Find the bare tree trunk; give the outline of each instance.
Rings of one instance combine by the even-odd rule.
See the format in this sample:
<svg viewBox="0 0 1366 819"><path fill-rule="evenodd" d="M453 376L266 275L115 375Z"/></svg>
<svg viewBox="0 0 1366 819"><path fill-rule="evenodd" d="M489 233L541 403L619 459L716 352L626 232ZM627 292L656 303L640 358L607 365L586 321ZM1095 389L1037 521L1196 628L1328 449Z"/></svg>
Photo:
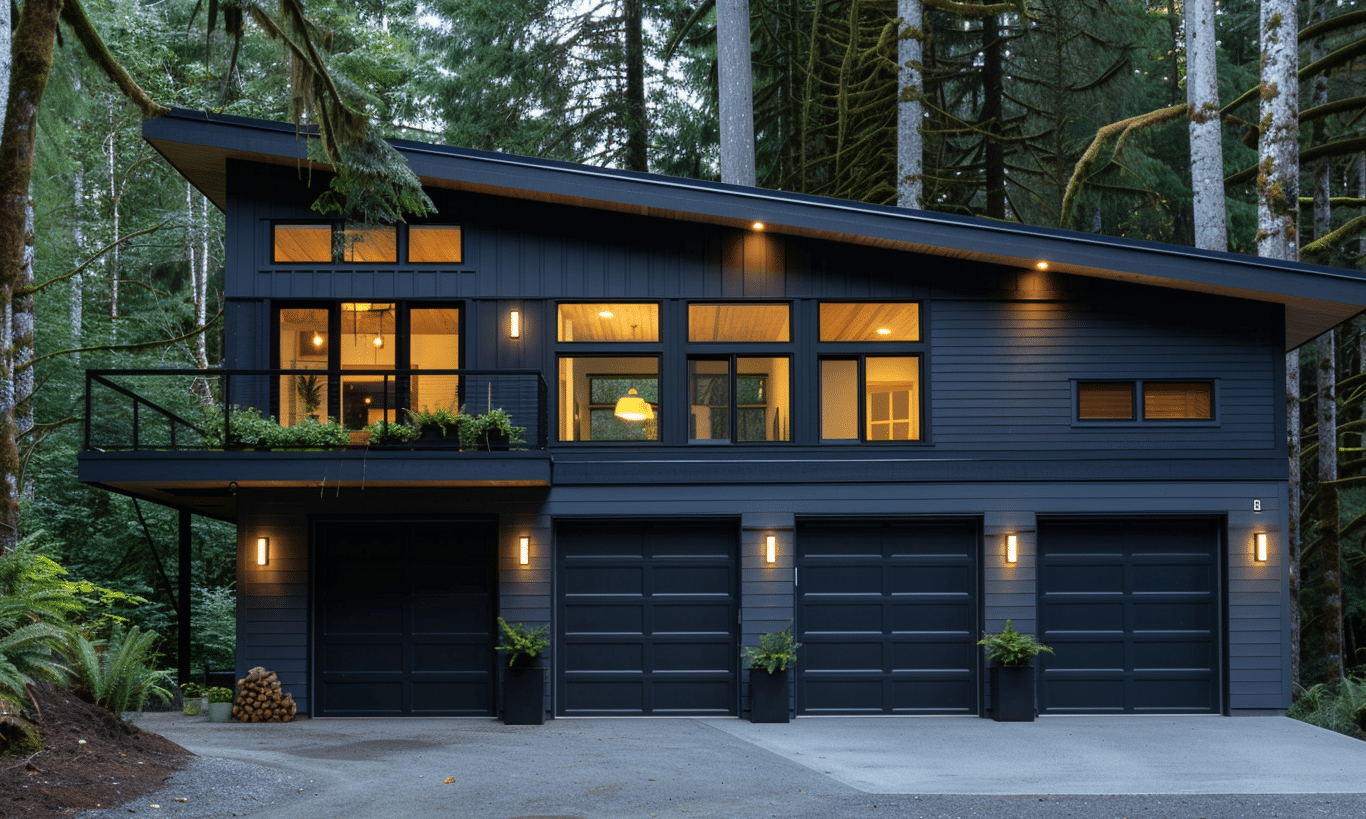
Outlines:
<svg viewBox="0 0 1366 819"><path fill-rule="evenodd" d="M1366 151L1357 155L1357 196L1366 200ZM1366 234L1363 234L1358 240L1358 258L1366 258ZM1362 369L1366 369L1366 364L1364 364Z"/></svg>
<svg viewBox="0 0 1366 819"><path fill-rule="evenodd" d="M751 54L751 43L748 0L716 0L721 164L722 182L751 186L756 185Z"/></svg>
<svg viewBox="0 0 1366 819"><path fill-rule="evenodd" d="M119 303L120 247L118 242L120 235L120 208L115 159L118 126L115 120L114 107L111 106L109 115L110 131L106 141L108 164L108 181L114 244L107 260L109 273L111 300L110 305L111 327L111 342L117 342L118 336Z"/></svg>
<svg viewBox="0 0 1366 819"><path fill-rule="evenodd" d="M85 217L84 208L85 189L84 164L77 162L73 182L73 214L72 235L75 254L78 260L84 257L85 239L83 227ZM71 332L70 348L79 349L83 344L83 272L78 271L70 278L69 317ZM74 81L74 88L79 96L82 83L78 73ZM80 352L74 352L72 358L74 363L78 368L80 364Z"/></svg>
<svg viewBox="0 0 1366 819"><path fill-rule="evenodd" d="M1226 215L1220 113L1217 78L1214 0L1187 0L1185 7L1187 66L1187 92L1189 111L1195 245L1200 249L1227 251Z"/></svg>
<svg viewBox="0 0 1366 819"><path fill-rule="evenodd" d="M1314 236L1320 238L1331 232L1330 176L1331 170L1331 160L1324 158L1314 164L1313 210ZM1329 85L1327 72L1317 72L1311 80L1311 106L1325 106L1329 100ZM1326 37L1317 37L1312 44L1310 58L1314 63L1326 56L1328 52ZM1312 128L1312 137L1314 144L1321 144L1327 140L1325 119L1319 118L1314 121ZM1311 15L1311 23L1322 22L1327 16L1326 2L1319 2L1314 5Z"/></svg>
<svg viewBox="0 0 1366 819"><path fill-rule="evenodd" d="M15 423L16 439L28 433L34 425L33 410L33 396L35 385L34 368L26 366L34 357L35 328L34 297L30 291L14 295L11 303L12 351L15 391ZM31 184L26 209L23 261L15 286L16 291L31 288L35 281L35 241L34 202ZM25 487L17 486L18 492L23 493Z"/></svg>
<svg viewBox="0 0 1366 819"><path fill-rule="evenodd" d="M922 208L923 188L923 140L921 129L924 114L923 97L924 90L922 70L923 56L923 8L921 0L898 0L897 11L902 27L898 48L899 75L897 165L897 203L900 208Z"/></svg>
<svg viewBox="0 0 1366 819"><path fill-rule="evenodd" d="M1262 0L1260 8L1261 66L1261 89L1258 191L1257 255L1283 260L1297 260L1299 243L1297 227L1298 205L1298 92L1297 9L1294 0Z"/></svg>
<svg viewBox="0 0 1366 819"><path fill-rule="evenodd" d="M196 326L204 328L207 317L208 280L210 273L210 238L209 201L206 196L200 195L200 270L196 278L196 288L194 293ZM207 369L209 365L207 350L207 330L198 334L196 338L196 365L202 369Z"/></svg>
<svg viewBox="0 0 1366 819"><path fill-rule="evenodd" d="M984 182L986 198L986 215L991 218L1006 219L1006 209L1004 145L1001 139L1004 113L1003 102L1004 92L1002 67L1004 46L1001 38L998 18L991 16L982 19L983 79L983 103L981 117L984 145Z"/></svg>
<svg viewBox="0 0 1366 819"><path fill-rule="evenodd" d="M1294 350L1286 354L1286 404L1289 471L1288 529L1286 538L1290 604L1289 608L1292 686L1300 685L1300 640L1301 620L1298 602L1300 581L1302 479L1301 470L1302 444L1301 403L1300 397L1301 387L1299 351Z"/></svg>
<svg viewBox="0 0 1366 819"><path fill-rule="evenodd" d="M1317 411L1318 436L1319 522L1317 537L1323 565L1322 588L1324 599L1321 615L1324 642L1325 682L1338 682L1344 675L1343 650L1340 520L1339 495L1336 484L1337 476L1336 371L1334 330L1319 336L1317 343L1318 406Z"/></svg>
<svg viewBox="0 0 1366 819"><path fill-rule="evenodd" d="M648 143L645 91L645 52L643 40L642 9L642 0L624 0L626 97L626 141L625 164L627 169L642 172L648 171L647 147Z"/></svg>

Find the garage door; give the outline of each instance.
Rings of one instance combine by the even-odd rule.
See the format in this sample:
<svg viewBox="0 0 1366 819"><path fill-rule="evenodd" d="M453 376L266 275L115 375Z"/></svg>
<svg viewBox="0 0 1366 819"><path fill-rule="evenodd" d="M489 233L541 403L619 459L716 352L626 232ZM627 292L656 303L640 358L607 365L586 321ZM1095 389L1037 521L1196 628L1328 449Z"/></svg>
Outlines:
<svg viewBox="0 0 1366 819"><path fill-rule="evenodd" d="M494 700L494 558L497 541L496 523L480 522L367 523L357 522L320 524L316 530L315 565L315 716L492 715Z"/></svg>
<svg viewBox="0 0 1366 819"><path fill-rule="evenodd" d="M736 525L649 521L625 522L562 523L557 530L558 575L558 711L562 715L731 715L737 713Z"/></svg>
<svg viewBox="0 0 1366 819"><path fill-rule="evenodd" d="M1051 713L1216 713L1220 707L1219 574L1221 523L1212 519L1077 521L1039 522L1039 628L1041 641L1055 649L1056 656L1041 655L1040 711Z"/></svg>
<svg viewBox="0 0 1366 819"><path fill-rule="evenodd" d="M797 672L797 706L800 714L975 714L978 710L978 551L979 539L976 521L824 521L799 523L797 534L798 562L797 609L798 640L803 643Z"/></svg>

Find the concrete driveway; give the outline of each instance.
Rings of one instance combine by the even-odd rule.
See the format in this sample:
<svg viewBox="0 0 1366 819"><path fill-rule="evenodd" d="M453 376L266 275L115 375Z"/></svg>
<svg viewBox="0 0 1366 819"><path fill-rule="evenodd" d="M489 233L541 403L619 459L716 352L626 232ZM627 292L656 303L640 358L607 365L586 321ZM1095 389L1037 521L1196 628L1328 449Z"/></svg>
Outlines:
<svg viewBox="0 0 1366 819"><path fill-rule="evenodd" d="M180 804L169 788L157 816L365 817L640 817L691 814L712 817L994 816L1011 817L1192 816L1366 816L1366 744L1284 718L1159 717L1045 718L1030 724L1004 724L976 718L816 718L780 725L755 725L735 719L574 719L521 728L473 719L329 719L275 725L217 724L178 715L148 714L137 721L204 757L203 766L230 765L228 777L242 783L254 777L273 785L234 797L231 782ZM203 784L192 771L181 791Z"/></svg>

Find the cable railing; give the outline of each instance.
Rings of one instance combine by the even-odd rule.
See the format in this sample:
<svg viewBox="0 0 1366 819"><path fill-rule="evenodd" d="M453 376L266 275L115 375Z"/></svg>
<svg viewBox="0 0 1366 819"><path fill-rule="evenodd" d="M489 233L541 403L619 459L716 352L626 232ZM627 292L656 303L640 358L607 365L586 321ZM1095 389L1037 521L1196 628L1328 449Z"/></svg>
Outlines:
<svg viewBox="0 0 1366 819"><path fill-rule="evenodd" d="M450 369L307 369L88 370L85 397L85 450L94 451L281 449L291 450L334 449L360 445L444 449L460 446L460 436L433 434L430 422L423 437L415 428L424 419L488 419L505 412L515 430L512 440L492 449L545 450L547 442L547 385L538 370Z"/></svg>

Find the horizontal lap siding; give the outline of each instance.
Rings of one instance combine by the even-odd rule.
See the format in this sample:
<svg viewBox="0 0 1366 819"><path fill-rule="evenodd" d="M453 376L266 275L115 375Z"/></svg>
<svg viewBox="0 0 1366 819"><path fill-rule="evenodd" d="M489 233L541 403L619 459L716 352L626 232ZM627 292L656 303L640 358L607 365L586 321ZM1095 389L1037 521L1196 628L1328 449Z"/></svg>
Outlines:
<svg viewBox="0 0 1366 819"><path fill-rule="evenodd" d="M929 418L936 451L970 450L1065 451L1104 449L1121 452L1188 449L1274 452L1278 446L1277 346L1269 339L1250 339L1255 330L1254 310L1244 318L1247 329L1205 329L1184 310L1172 317L1152 289L1078 284L1074 290L1094 290L1094 306L1083 302L1008 302L940 300L931 304L930 388L933 402ZM1191 426L1150 423L1135 425L1073 425L1072 381L1076 379L1160 379L1165 378L1217 378L1216 425ZM1201 297L1211 312L1231 305Z"/></svg>

